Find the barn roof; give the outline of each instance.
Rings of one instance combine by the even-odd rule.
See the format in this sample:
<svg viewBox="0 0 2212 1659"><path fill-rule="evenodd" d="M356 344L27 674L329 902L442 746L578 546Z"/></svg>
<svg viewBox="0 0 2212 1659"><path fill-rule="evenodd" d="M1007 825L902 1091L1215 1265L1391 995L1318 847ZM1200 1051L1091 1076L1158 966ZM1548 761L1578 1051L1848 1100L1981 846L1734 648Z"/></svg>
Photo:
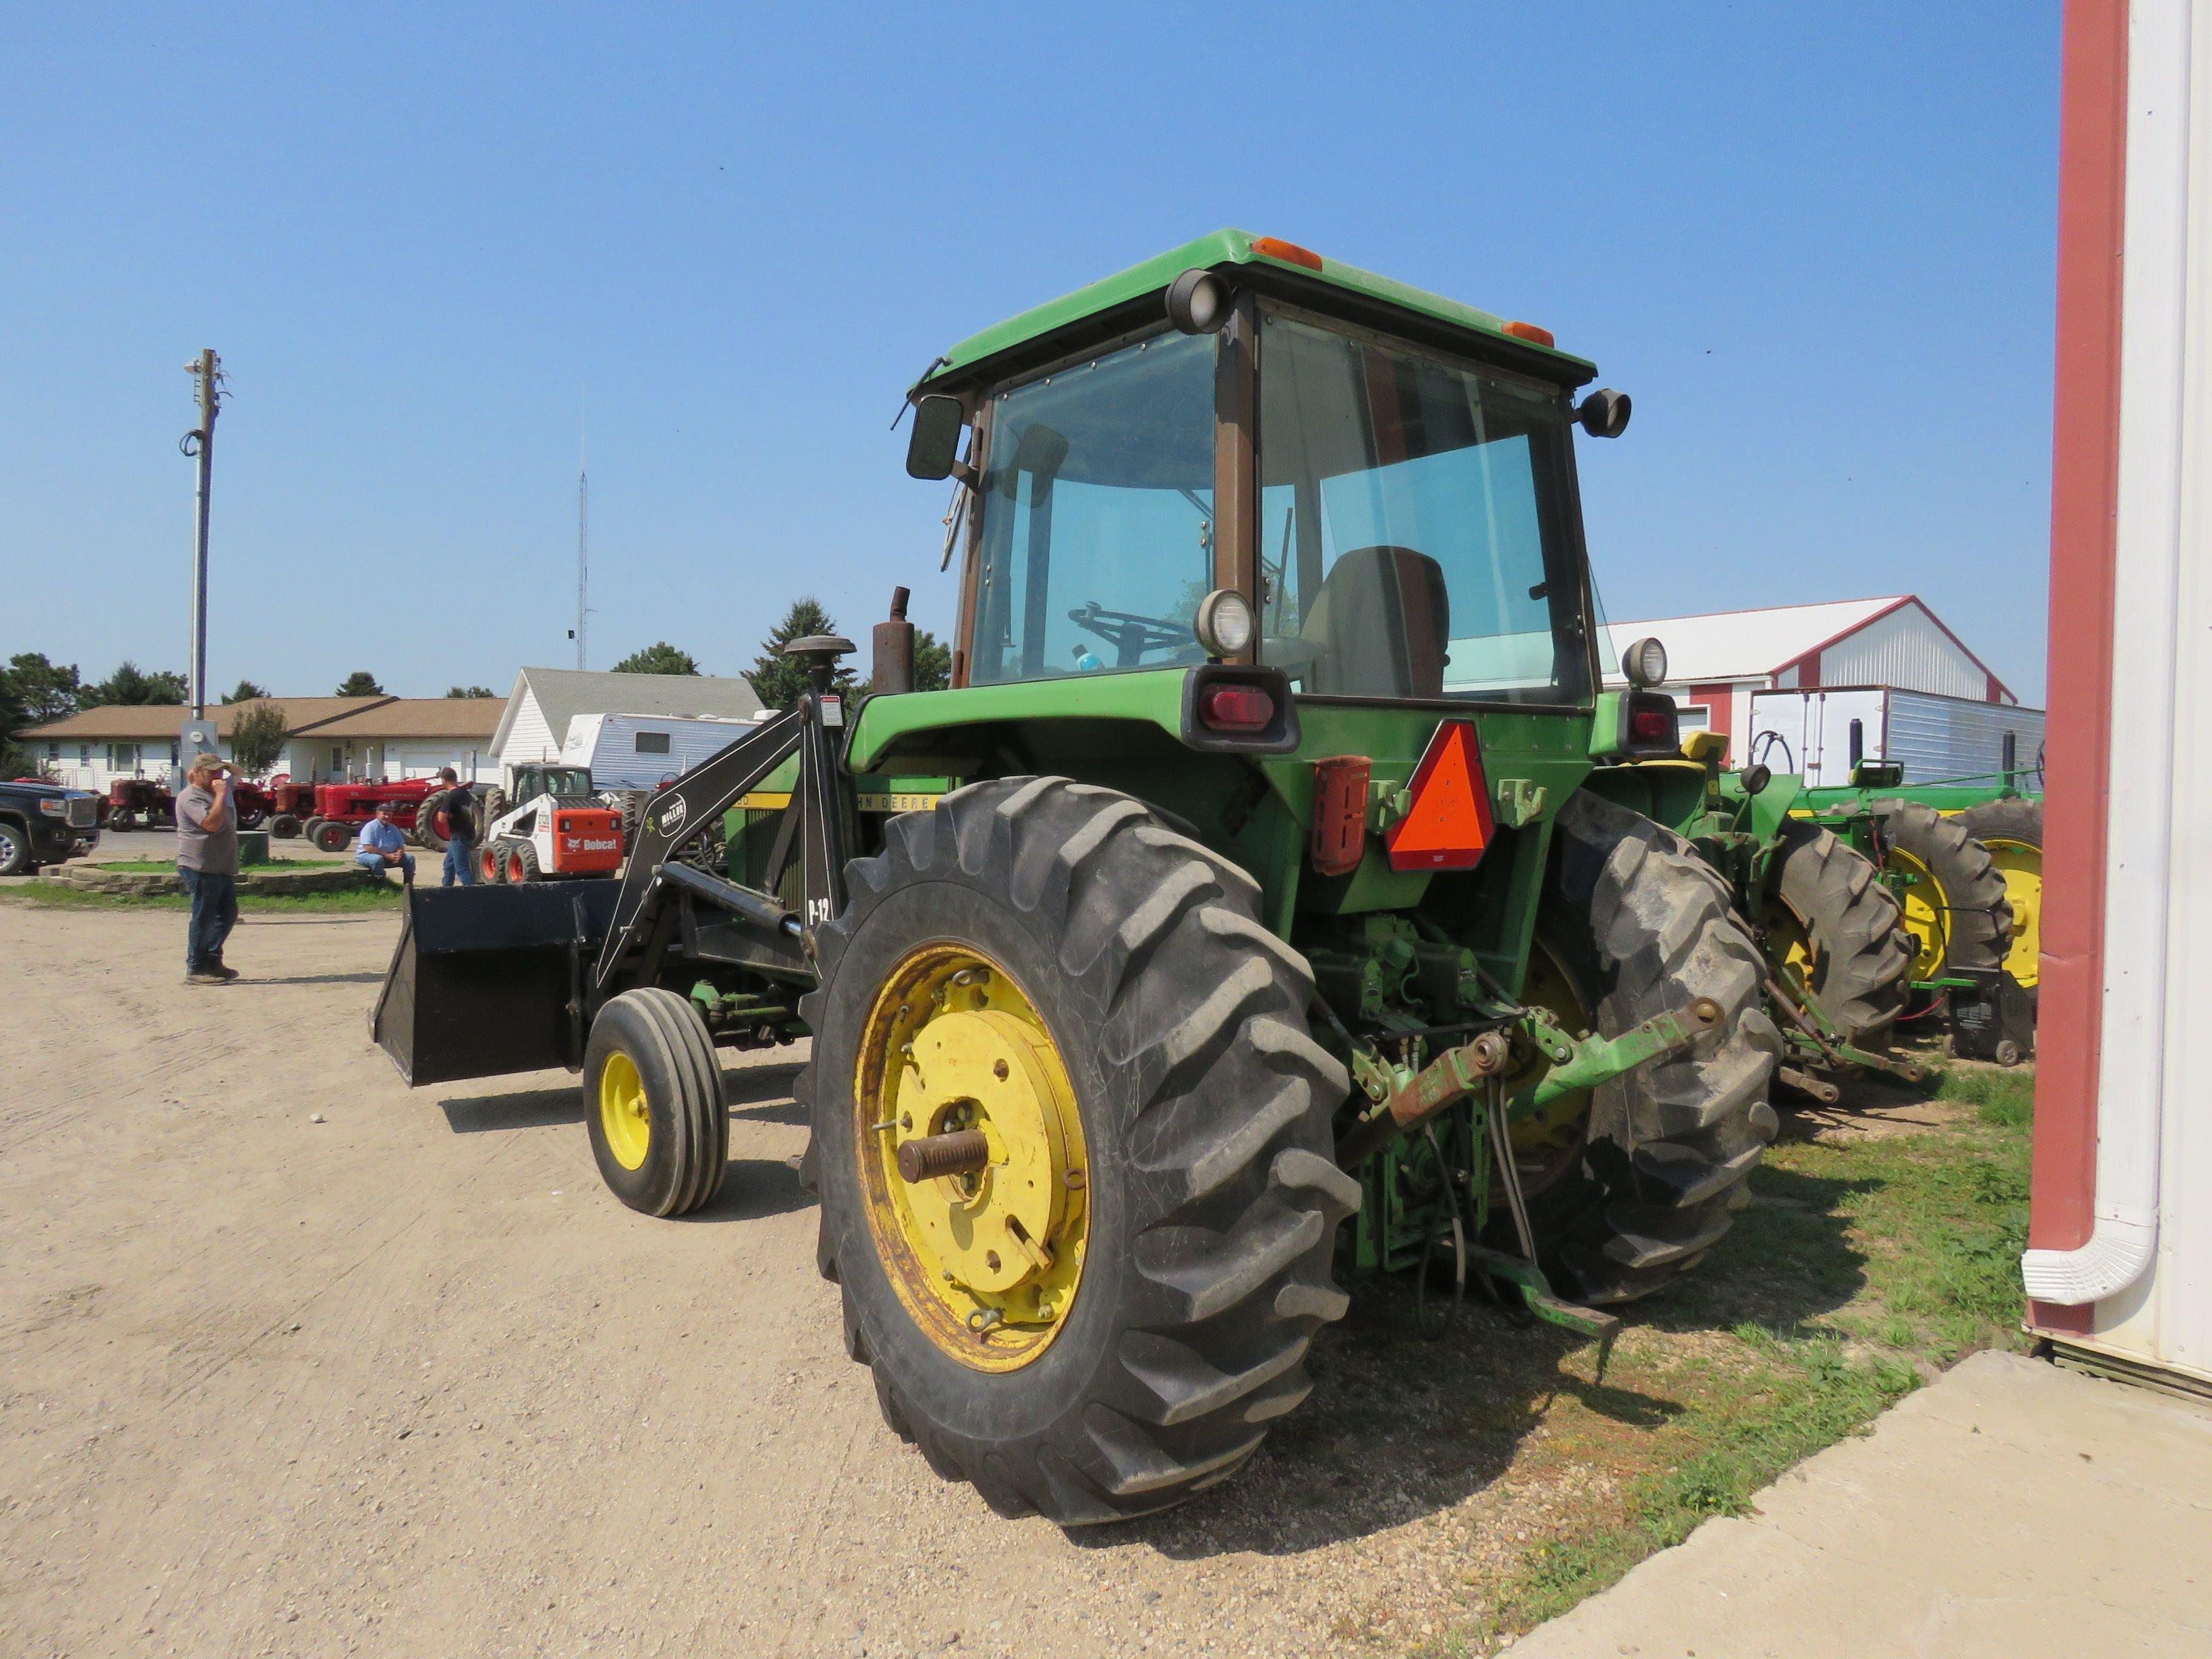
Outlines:
<svg viewBox="0 0 2212 1659"><path fill-rule="evenodd" d="M1907 603L1926 607L1913 595L1898 595L1613 623L1608 624L1613 647L1605 655L1606 675L1610 683L1623 683L1618 666L1622 650L1638 638L1656 635L1668 649L1669 683L1712 683L1764 678Z"/></svg>

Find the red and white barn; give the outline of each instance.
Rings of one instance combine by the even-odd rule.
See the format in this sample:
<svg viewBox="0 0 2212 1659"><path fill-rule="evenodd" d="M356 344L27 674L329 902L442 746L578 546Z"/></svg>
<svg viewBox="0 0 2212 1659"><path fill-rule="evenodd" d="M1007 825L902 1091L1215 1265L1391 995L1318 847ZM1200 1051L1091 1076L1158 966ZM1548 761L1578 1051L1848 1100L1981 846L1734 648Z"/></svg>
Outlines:
<svg viewBox="0 0 2212 1659"><path fill-rule="evenodd" d="M1617 670L1622 649L1638 638L1656 636L1667 648L1669 676L1663 688L1674 696L1685 731L1709 730L1741 738L1751 731L1751 696L1761 690L1877 686L2016 706L2014 692L1918 597L1907 594L1611 623L1607 684L1626 684Z"/></svg>

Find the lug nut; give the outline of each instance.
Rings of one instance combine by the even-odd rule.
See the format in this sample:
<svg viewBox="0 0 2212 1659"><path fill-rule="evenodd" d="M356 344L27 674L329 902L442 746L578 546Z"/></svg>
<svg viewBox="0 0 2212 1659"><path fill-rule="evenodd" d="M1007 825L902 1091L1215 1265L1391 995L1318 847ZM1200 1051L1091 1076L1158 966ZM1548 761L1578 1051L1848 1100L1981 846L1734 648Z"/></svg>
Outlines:
<svg viewBox="0 0 2212 1659"><path fill-rule="evenodd" d="M908 1140L897 1147L896 1162L902 1178L911 1184L933 1178L981 1172L990 1162L987 1135L980 1129L964 1129Z"/></svg>

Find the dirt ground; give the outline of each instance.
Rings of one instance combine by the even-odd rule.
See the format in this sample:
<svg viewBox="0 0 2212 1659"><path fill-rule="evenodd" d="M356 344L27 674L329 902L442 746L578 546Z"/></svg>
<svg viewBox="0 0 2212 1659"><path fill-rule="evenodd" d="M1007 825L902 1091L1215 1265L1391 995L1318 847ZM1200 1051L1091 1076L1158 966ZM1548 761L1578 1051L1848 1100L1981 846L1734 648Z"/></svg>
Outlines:
<svg viewBox="0 0 2212 1659"><path fill-rule="evenodd" d="M246 918L228 954L246 977L228 988L183 984L180 914L42 908L0 904L0 1060L12 1083L0 1114L0 1655L1277 1655L1407 1652L1447 1633L1551 1530L1618 1492L1628 1474L1590 1453L1589 1427L1659 1420L1666 1405L1592 1377L1588 1345L1469 1308L1441 1344L1416 1340L1404 1294L1366 1294L1316 1348L1316 1392L1232 1482L1164 1518L1085 1534L998 1519L964 1486L944 1485L880 1423L866 1374L842 1355L835 1296L812 1267L814 1216L793 1169L805 1138L789 1095L795 1054L731 1062L732 1167L718 1205L683 1223L627 1212L598 1182L571 1079L560 1073L410 1093L366 1036L365 1014L392 945L396 917ZM1614 1365L1657 1359L1662 1336L1632 1325Z"/></svg>

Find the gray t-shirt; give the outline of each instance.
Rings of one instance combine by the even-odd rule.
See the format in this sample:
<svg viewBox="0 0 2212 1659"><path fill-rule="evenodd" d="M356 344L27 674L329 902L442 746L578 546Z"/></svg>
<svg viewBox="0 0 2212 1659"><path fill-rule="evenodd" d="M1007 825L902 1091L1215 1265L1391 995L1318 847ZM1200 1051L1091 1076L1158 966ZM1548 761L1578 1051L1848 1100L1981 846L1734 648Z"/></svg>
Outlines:
<svg viewBox="0 0 2212 1659"><path fill-rule="evenodd" d="M174 800L178 841L177 861L179 866L204 873L236 874L239 852L234 798L226 802L223 826L211 832L203 827L205 817L215 804L212 792L200 786L188 784Z"/></svg>

